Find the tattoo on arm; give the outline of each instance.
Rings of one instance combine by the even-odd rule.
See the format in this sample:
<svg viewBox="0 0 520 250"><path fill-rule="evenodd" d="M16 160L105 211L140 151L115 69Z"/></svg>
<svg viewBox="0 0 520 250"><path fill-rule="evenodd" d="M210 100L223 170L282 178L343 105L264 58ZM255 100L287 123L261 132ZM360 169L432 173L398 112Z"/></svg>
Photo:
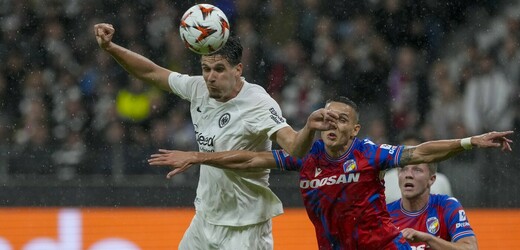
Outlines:
<svg viewBox="0 0 520 250"><path fill-rule="evenodd" d="M400 160L399 165L402 166L408 165L411 160L412 160L413 152L414 152L416 148L415 146L413 147L405 147L402 152Z"/></svg>

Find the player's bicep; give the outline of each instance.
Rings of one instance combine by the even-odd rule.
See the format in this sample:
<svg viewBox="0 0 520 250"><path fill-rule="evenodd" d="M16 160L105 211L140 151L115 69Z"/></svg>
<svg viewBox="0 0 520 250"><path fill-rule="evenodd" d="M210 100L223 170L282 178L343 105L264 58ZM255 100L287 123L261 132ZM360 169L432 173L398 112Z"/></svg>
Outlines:
<svg viewBox="0 0 520 250"><path fill-rule="evenodd" d="M143 80L145 80L153 85L158 88L165 91L172 92L172 91L169 85L169 76L171 72L171 71L165 68L158 66L157 66L150 72L143 76Z"/></svg>
<svg viewBox="0 0 520 250"><path fill-rule="evenodd" d="M291 127L287 126L280 129L272 135L270 139L278 144L281 148L286 149L290 149L292 144L295 140L297 132Z"/></svg>

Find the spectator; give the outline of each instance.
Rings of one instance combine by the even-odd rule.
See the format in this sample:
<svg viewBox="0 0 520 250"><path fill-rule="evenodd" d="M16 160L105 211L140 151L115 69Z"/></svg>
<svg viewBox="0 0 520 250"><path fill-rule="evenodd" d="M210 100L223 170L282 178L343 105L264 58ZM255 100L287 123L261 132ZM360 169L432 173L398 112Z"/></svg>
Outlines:
<svg viewBox="0 0 520 250"><path fill-rule="evenodd" d="M288 121L296 127L300 128L305 125L300 118L307 116L322 105L323 99L322 101L323 82L315 75L313 70L308 66L304 66L296 76L289 80L289 81L282 91L281 105L283 113Z"/></svg>
<svg viewBox="0 0 520 250"><path fill-rule="evenodd" d="M381 0L354 3L339 1L333 3L313 0L279 1L234 1L222 0L214 3L223 5L233 17L232 30L244 43L244 64L250 64L244 71L244 76L255 79L263 87L273 86L272 95L279 101L285 84L296 75L302 65L310 65L313 72L324 84L325 88L348 92L357 91L356 100L367 104L368 109L362 112L379 111L366 116L381 119L392 136L403 131L390 131L389 108L387 84L392 55L405 44L417 47L420 65L425 62L424 72L430 72L434 66L432 61L419 58L439 58L447 64L456 89L461 93L465 92L466 83L478 72L478 61L482 49L490 45L497 46L498 65L515 86L515 64L513 53L519 30L516 2L427 1ZM110 56L98 50L87 29L100 22L102 16L118 22L123 29L119 38L133 48L139 47L169 69L192 74L201 70L198 58L183 46L176 27L182 12L192 5L186 1L45 1L23 1L5 0L0 2L0 61L0 81L5 80L4 89L0 88L0 112L6 119L9 137L13 138L9 145L11 152L16 152L20 142L26 133L26 116L19 107L26 107L29 99L24 98L24 82L30 78L39 88L35 91L46 112L41 114L49 133L48 149L50 154L63 144L69 124L56 118L66 113L67 96L80 94L78 101L83 107L80 134L87 147L88 158L98 164L104 156L97 148L104 139L106 126L119 121L115 109L115 90L128 84L126 74ZM508 8L505 12L497 11L478 19L480 6L492 4L497 8ZM493 195L494 200L504 200L508 206L520 205L519 199ZM150 122L166 117L166 110L153 110ZM162 96L156 100L167 102L167 106L181 102L179 98ZM507 179L501 183L507 183L511 190L520 190L518 182ZM437 113L427 115L429 120L444 120ZM507 156L509 162L517 162L518 153ZM414 42L422 33L429 42ZM273 34L273 28L284 31L282 37ZM437 91L433 89L419 92L434 95ZM14 169L24 162L10 161ZM181 120L190 120L185 110L181 110L184 116ZM516 108L518 125L520 123L520 108ZM332 91L323 91L322 101ZM479 202L464 202L473 206L480 206ZM437 49L439 36L442 40L441 49ZM286 46L276 43L281 40L288 42ZM467 184L457 183L470 192ZM461 126L457 133L466 134ZM126 131L131 125L121 124ZM483 33L487 40L482 44ZM464 200L469 194L458 197ZM104 89L109 84L113 90ZM141 30L139 23L146 24Z"/></svg>
<svg viewBox="0 0 520 250"><path fill-rule="evenodd" d="M450 76L447 66L444 61L438 61L432 66L429 80L432 98L431 99L431 109L428 114L426 124L433 129L433 134L434 138L446 138L461 137L466 135L466 133L461 134L460 131L465 129L464 123L461 119L463 116L463 102L461 94L455 83Z"/></svg>
<svg viewBox="0 0 520 250"><path fill-rule="evenodd" d="M399 48L396 55L394 65L391 70L387 81L390 97L391 130L391 134L395 134L401 131L409 129L416 129L422 124L423 120L429 106L429 92L428 87L420 66L418 56L416 50L411 47L404 46Z"/></svg>
<svg viewBox="0 0 520 250"><path fill-rule="evenodd" d="M503 72L498 69L495 64L495 59L489 54L484 54L479 61L479 70L478 74L470 79L464 93L464 109L463 113L464 123L468 133L477 133L483 131L490 130L513 129L515 111L512 103L514 90L513 86L507 79ZM479 152L476 156L475 163L480 175L480 191L482 204L493 206L497 206L498 202L494 197L501 193L506 193L508 186L513 185L511 179L506 177L503 171L493 171L488 167L493 164L498 164L502 166L506 169L510 167L506 158L491 152ZM493 190L487 187L494 185Z"/></svg>

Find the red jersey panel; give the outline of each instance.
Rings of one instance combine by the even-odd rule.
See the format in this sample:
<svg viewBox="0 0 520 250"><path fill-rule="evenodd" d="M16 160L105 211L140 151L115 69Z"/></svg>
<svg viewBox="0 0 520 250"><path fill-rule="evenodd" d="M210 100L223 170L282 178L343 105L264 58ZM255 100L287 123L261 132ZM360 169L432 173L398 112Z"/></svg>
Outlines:
<svg viewBox="0 0 520 250"><path fill-rule="evenodd" d="M299 186L308 215L314 225L320 249L398 249L394 243L396 242L402 245L405 249L409 249L409 245L402 238L398 229L392 224L390 216L387 211L384 194L384 185L379 177L379 171L397 166L403 146L377 145L369 140L360 140L355 138L351 146L345 154L338 158L332 158L326 153L323 141L319 140L315 142L309 154L301 159L289 156L283 151L272 151L280 170L299 171Z"/></svg>

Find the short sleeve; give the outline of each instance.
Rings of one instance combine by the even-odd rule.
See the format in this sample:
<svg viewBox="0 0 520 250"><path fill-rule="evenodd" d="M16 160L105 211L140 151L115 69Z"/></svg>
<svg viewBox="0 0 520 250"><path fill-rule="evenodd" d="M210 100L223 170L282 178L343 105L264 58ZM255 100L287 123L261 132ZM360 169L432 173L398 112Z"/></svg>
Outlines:
<svg viewBox="0 0 520 250"><path fill-rule="evenodd" d="M269 138L276 132L282 128L289 126L286 121L286 120L282 115L281 109L276 101L266 94L258 94L249 101L256 102L248 112L248 117L251 118L245 121L249 128L253 129L255 133L259 133L266 132Z"/></svg>
<svg viewBox="0 0 520 250"><path fill-rule="evenodd" d="M202 76L190 76L185 74L181 74L176 72L173 72L169 74L168 83L172 92L181 98L185 100L191 101L197 94L197 92L204 91L205 86L203 85L205 84Z"/></svg>
<svg viewBox="0 0 520 250"><path fill-rule="evenodd" d="M466 215L465 211L462 206L457 199L452 197L448 197L446 201L444 210L446 222L448 228L448 232L451 237L451 241L455 242L462 238L475 235L471 227L468 219Z"/></svg>
<svg viewBox="0 0 520 250"><path fill-rule="evenodd" d="M385 144L378 145L367 139L363 140L363 150L365 156L369 162L370 165L375 166L380 170L384 170L397 167L399 163L402 151L404 148L404 146L397 146Z"/></svg>

